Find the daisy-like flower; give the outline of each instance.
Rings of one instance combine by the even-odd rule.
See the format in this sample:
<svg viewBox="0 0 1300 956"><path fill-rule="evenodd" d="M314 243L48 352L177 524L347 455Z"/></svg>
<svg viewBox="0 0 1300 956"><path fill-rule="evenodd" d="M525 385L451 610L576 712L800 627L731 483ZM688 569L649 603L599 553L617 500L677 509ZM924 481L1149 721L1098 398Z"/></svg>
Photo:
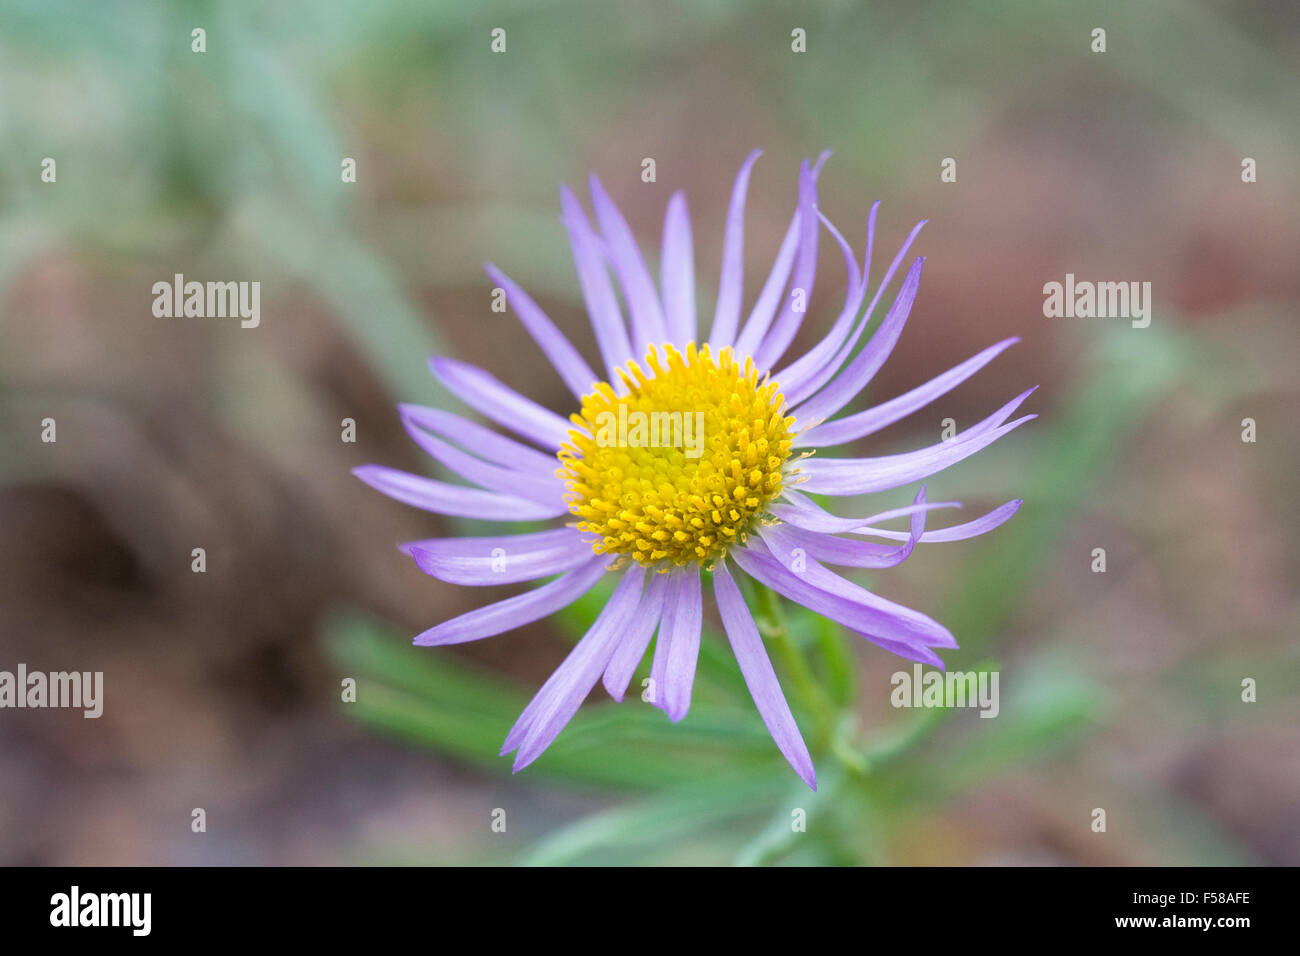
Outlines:
<svg viewBox="0 0 1300 956"><path fill-rule="evenodd" d="M435 513L506 522L559 521L556 527L531 533L414 541L403 546L424 572L453 585L496 585L554 578L543 585L440 623L415 638L416 645L449 645L494 636L553 614L612 576L613 592L590 628L533 698L506 737L501 753L515 752L515 772L532 763L560 733L598 681L619 701L657 632L649 687L654 704L679 722L690 706L706 601L702 572L711 572L713 602L758 711L782 754L814 790L815 769L735 577L737 571L901 657L943 667L934 649L957 647L952 634L932 618L867 591L828 567L885 568L905 561L919 542L957 541L985 533L1007 520L1022 503L1014 499L976 520L927 532L926 512L957 503L927 503L922 485L912 505L864 517L835 516L807 496L861 496L917 482L981 450L1034 415L1010 419L1032 388L955 437L919 451L868 458L812 456L812 449L838 446L877 432L950 391L1018 340L1003 340L918 388L869 409L836 417L870 381L897 342L917 292L923 259L912 262L885 317L864 344L862 333L924 222L913 228L865 307L878 202L870 210L863 267L846 241L816 207L816 181L828 154L801 165L797 206L766 281L742 325L743 218L755 151L743 164L730 195L715 316L702 345L696 315L692 234L684 195L675 193L666 209L659 283L651 275L628 224L595 177L590 182L595 225L568 188L561 190L563 215L583 296L606 373L600 377L528 294L491 264L485 270L574 396L577 411L565 418L520 394L484 370L449 358L432 358L432 373L453 395L517 439L445 410L402 405L401 418L413 441L469 484L449 483L370 464L355 471L361 479L394 499ZM843 308L824 336L802 356L786 360L814 287L820 225L841 248L849 280ZM702 426L695 441L653 440L611 427L621 420ZM901 516L911 519L907 532L878 526Z"/></svg>

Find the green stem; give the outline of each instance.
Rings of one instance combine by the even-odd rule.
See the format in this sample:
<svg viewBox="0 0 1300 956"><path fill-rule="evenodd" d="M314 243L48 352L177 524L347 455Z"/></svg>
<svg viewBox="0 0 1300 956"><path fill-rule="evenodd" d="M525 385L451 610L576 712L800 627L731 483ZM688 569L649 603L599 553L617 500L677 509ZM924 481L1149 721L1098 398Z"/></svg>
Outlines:
<svg viewBox="0 0 1300 956"><path fill-rule="evenodd" d="M931 711L905 725L894 736L865 749L855 741L855 720L850 700L838 703L818 679L803 650L789 630L781 598L769 588L758 584L756 623L761 635L774 650L790 680L795 697L816 722L815 748L828 754L849 777L863 781L882 766L897 760L934 732L948 714L944 711ZM823 639L819 643L824 653L829 651ZM851 656L849 662L839 661L840 666L851 666ZM841 648L832 652L843 655L845 651Z"/></svg>

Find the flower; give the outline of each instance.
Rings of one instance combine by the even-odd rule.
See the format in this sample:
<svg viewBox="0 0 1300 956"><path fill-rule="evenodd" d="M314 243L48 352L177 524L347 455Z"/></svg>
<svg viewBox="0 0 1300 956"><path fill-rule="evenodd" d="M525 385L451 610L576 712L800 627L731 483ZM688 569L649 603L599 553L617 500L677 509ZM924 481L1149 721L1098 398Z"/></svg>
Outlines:
<svg viewBox="0 0 1300 956"><path fill-rule="evenodd" d="M842 445L876 432L928 404L974 374L1017 340L1003 340L925 384L882 404L835 419L881 367L899 337L917 292L923 259L913 261L886 316L859 350L859 339L924 222L909 234L864 311L878 202L870 209L865 259L861 270L847 241L816 208L816 181L828 154L800 168L797 207L757 301L741 326L743 218L755 150L738 173L728 209L716 312L706 343L696 346L693 242L684 195L675 194L667 206L657 287L625 220L594 175L590 181L595 227L571 191L562 188L563 220L606 375L603 381L525 291L489 263L486 271L579 403L567 420L516 392L484 370L449 358L431 359L433 375L464 404L519 437L514 439L448 411L406 404L400 412L412 440L470 485L448 483L371 464L355 470L362 480L395 499L432 512L506 522L570 519L559 527L522 534L421 540L402 546L427 574L456 585L501 585L557 576L541 586L443 622L414 638L417 645L447 645L490 637L549 616L613 576L613 592L591 627L533 698L506 737L501 754L515 752L515 772L532 763L559 734L598 681L619 701L657 631L649 688L655 704L677 722L689 711L705 604L702 572L712 571L713 601L755 705L781 753L809 786L816 789L814 766L734 575L737 571L903 658L944 666L934 649L958 646L940 623L857 586L828 567L885 568L905 561L919 542L955 541L983 534L1007 520L1022 503L1015 499L973 521L927 532L927 511L959 504L927 502L922 485L912 505L864 517L833 516L807 495L854 496L891 489L925 478L977 452L1035 415L1010 419L1032 388L955 437L919 451L869 458L810 457L810 449ZM843 308L825 335L801 357L782 364L802 320L816 271L820 221L842 249L848 280ZM899 516L911 519L907 532L877 526ZM626 323L610 272L628 308Z"/></svg>

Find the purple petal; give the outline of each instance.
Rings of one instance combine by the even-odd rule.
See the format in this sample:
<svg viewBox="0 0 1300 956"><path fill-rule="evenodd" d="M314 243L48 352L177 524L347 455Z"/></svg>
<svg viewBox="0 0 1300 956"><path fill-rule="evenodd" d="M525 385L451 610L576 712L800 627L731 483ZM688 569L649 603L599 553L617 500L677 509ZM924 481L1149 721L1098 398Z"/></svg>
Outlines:
<svg viewBox="0 0 1300 956"><path fill-rule="evenodd" d="M900 547L888 547L806 530L788 524L763 529L761 535L775 556L782 558L793 554L796 549L802 549L806 556L838 566L866 568L884 568L897 566L907 560L924 531L925 511L920 509L925 503L925 489L923 485L915 500L917 511L913 514L911 532Z"/></svg>
<svg viewBox="0 0 1300 956"><path fill-rule="evenodd" d="M896 398L858 413L813 427L795 437L793 447L826 447L845 443L870 435L907 416L945 394L976 373L1007 348L1019 341L1018 337L1011 337L983 351L930 381Z"/></svg>
<svg viewBox="0 0 1300 956"><path fill-rule="evenodd" d="M714 594L719 613L739 667L759 713L780 751L801 779L815 791L816 779L813 763L781 688L752 617L736 585L725 566L725 560L715 564L713 575Z"/></svg>
<svg viewBox="0 0 1300 956"><path fill-rule="evenodd" d="M610 616L622 611L622 601L628 597L628 584L625 578L614 592L620 596L619 605L612 609L608 601L593 625L550 676L525 708L505 738L499 755L504 755L518 748L534 725L538 712L551 698L557 687L571 680L575 669L580 669L585 661L589 660L594 650L600 650L595 645L599 644L605 632L618 629L607 626L616 623ZM629 568L635 582L644 579L638 569Z"/></svg>
<svg viewBox="0 0 1300 956"><path fill-rule="evenodd" d="M498 492L455 485L378 465L366 465L353 469L352 473L373 488L398 501L434 513L499 521L542 520L568 513L568 506L561 499L550 505Z"/></svg>
<svg viewBox="0 0 1300 956"><path fill-rule="evenodd" d="M679 191L670 198L667 208L663 233L661 267L661 283L668 339L684 349L686 342L696 341L696 307L695 302L693 244L688 210L684 194Z"/></svg>
<svg viewBox="0 0 1300 956"><path fill-rule="evenodd" d="M832 534L854 532L874 522L942 508L961 508L961 502L932 502L895 509L865 518L843 518L828 513L811 499L787 487L784 492L785 501L779 501L769 506L769 511L776 517L793 526L813 532ZM905 534L897 540L906 540Z"/></svg>
<svg viewBox="0 0 1300 956"><path fill-rule="evenodd" d="M855 631L879 636L911 645L956 647L952 634L937 622L913 610L886 600L853 584L830 571L811 558L804 558L804 571L795 573L788 569L761 544L751 537L747 547L735 549L730 553L747 574L786 597Z"/></svg>
<svg viewBox="0 0 1300 956"><path fill-rule="evenodd" d="M921 512L928 512L932 510L943 508L962 508L962 503L957 501L933 503L925 501L908 506L890 509L861 520L865 524L907 516L914 516Z"/></svg>
<svg viewBox="0 0 1300 956"><path fill-rule="evenodd" d="M649 702L653 706L666 711L667 666L671 649L672 628L670 623L675 619L677 605L682 587L683 579L681 575L670 571L665 574L667 582L664 588L663 608L650 673Z"/></svg>
<svg viewBox="0 0 1300 956"><path fill-rule="evenodd" d="M576 529L566 527L527 534L478 538L435 538L404 544L403 548L424 572L449 583L473 586L509 584L533 580L571 570L590 560L593 551Z"/></svg>
<svg viewBox="0 0 1300 956"><path fill-rule="evenodd" d="M880 202L878 199L871 207L868 218L867 240L862 271L864 288L869 286L875 229ZM895 266L902 257L901 251L895 260ZM886 276L886 280L881 285L886 285L892 272Z"/></svg>
<svg viewBox="0 0 1300 956"><path fill-rule="evenodd" d="M429 434L410 416L403 414L402 419L407 432L422 449L458 476L484 488L530 500L544 506L553 506L564 499L565 485L554 473L531 473L488 463Z"/></svg>
<svg viewBox="0 0 1300 956"><path fill-rule="evenodd" d="M800 238L791 287L783 307L769 330L754 323L748 323L736 346L737 353L752 355L759 369L770 369L781 356L796 332L811 299L816 272L819 221L816 216L816 177L805 160L801 168L799 188ZM793 293L797 290L802 291L804 311L796 311Z"/></svg>
<svg viewBox="0 0 1300 956"><path fill-rule="evenodd" d="M522 471L543 475L553 475L559 465L555 456L543 453L474 422L444 410L413 404L399 404L399 410L408 431L413 425L454 442L487 460Z"/></svg>
<svg viewBox="0 0 1300 956"><path fill-rule="evenodd" d="M621 213L600 184L594 174L590 179L590 188L596 215L628 304L631 322L631 346L635 355L643 355L649 345L663 343L665 336L665 323L657 292L633 235Z"/></svg>
<svg viewBox="0 0 1300 956"><path fill-rule="evenodd" d="M489 262L484 268L491 279L506 292L507 300L530 335L538 345L574 395L580 399L591 392L595 383L600 380L576 349L559 330L541 308L517 285Z"/></svg>
<svg viewBox="0 0 1300 956"><path fill-rule="evenodd" d="M719 347L731 344L735 336L742 304L743 278L744 216L747 190L752 168L763 151L755 149L746 159L736 178L731 195L727 217L717 305L709 342Z"/></svg>
<svg viewBox="0 0 1300 956"><path fill-rule="evenodd" d="M591 589L605 572L606 556L594 556L590 562L538 588L465 613L425 631L415 638L414 643L420 646L434 646L462 643L497 635L543 618L567 606Z"/></svg>
<svg viewBox="0 0 1300 956"><path fill-rule="evenodd" d="M664 625L672 632L668 642L668 655L665 667L666 687L664 691L665 711L673 722L681 721L689 709L701 637L702 603L699 565L693 563L671 573L682 579L674 605L672 617L664 619Z"/></svg>
<svg viewBox="0 0 1300 956"><path fill-rule="evenodd" d="M801 233L799 213L796 209L779 248L768 276L743 329L757 326L766 329L772 321L793 267ZM734 344L729 340L723 340L716 333L710 337L710 343L715 349Z"/></svg>
<svg viewBox="0 0 1300 956"><path fill-rule="evenodd" d="M532 718L531 725L519 745L512 769L517 772L532 763L552 742L576 712L597 682L631 613L635 610L642 592L644 570L640 565L634 564L623 573L622 579L581 643L581 652L560 666L566 671L564 677L552 687Z"/></svg>
<svg viewBox="0 0 1300 956"><path fill-rule="evenodd" d="M783 393L789 403L791 388L807 375L803 370L815 371L821 369L843 345L854 324L854 319L865 295L866 284L858 269L853 250L840 232L827 217L819 212L818 217L840 247L846 266L847 281L844 306L831 328L819 343L790 365L773 376L781 385ZM856 341L866 320L865 316L850 341Z"/></svg>
<svg viewBox="0 0 1300 956"><path fill-rule="evenodd" d="M849 340L841 346L832 359L819 366L809 366L798 380L788 382L786 386L786 396L792 407L818 391L848 359L855 344L869 322L882 295L915 239L927 221L923 220L916 224L891 263L881 283ZM906 321L906 313L901 320Z"/></svg>
<svg viewBox="0 0 1300 956"><path fill-rule="evenodd" d="M1001 525L1017 512L1023 503L1023 499L1012 499L982 517L965 523L942 529L927 531L920 539L921 543L949 542L968 539L987 533ZM855 533L899 540L905 538L905 533L868 527L854 529ZM867 519L868 526L875 519Z"/></svg>
<svg viewBox="0 0 1300 956"><path fill-rule="evenodd" d="M635 670L644 657L650 641L661 619L669 574L652 574L640 602L628 625L628 629L620 639L603 676L604 686L612 698L621 702Z"/></svg>
<svg viewBox="0 0 1300 956"><path fill-rule="evenodd" d="M490 535L467 537L418 539L400 544L398 548L409 555L417 547L448 555L476 553L473 549L482 549L481 553L487 554L493 549L500 548L511 554L535 549L564 541L583 541L582 533L571 527L562 527L540 531L518 534Z"/></svg>
<svg viewBox="0 0 1300 956"><path fill-rule="evenodd" d="M903 282L898 295L880 326L853 360L822 389L805 402L794 408L794 413L799 423L806 425L814 424L835 414L861 391L884 363L896 343L907 320L918 289L924 258L920 257L914 263Z"/></svg>
<svg viewBox="0 0 1300 956"><path fill-rule="evenodd" d="M620 307L609 276L602 242L595 233L577 199L565 186L561 191L564 223L569 234L575 266L592 327L611 383L619 383L616 371L634 357Z"/></svg>
<svg viewBox="0 0 1300 956"><path fill-rule="evenodd" d="M447 358L435 357L430 360L430 367L434 375L452 394L487 418L550 451L556 451L566 442L573 426L563 418L513 390L488 373L470 364Z"/></svg>
<svg viewBox="0 0 1300 956"><path fill-rule="evenodd" d="M856 495L885 490L930 476L974 454L1037 415L1027 415L1006 424L1000 424L1033 392L1031 388L985 420L951 439L920 450L896 455L853 459L811 459L801 466L802 473L807 479L799 488L804 492L837 495Z"/></svg>
<svg viewBox="0 0 1300 956"><path fill-rule="evenodd" d="M909 660L930 664L941 670L945 670L946 666L943 660L932 650L928 647L885 639L875 635L859 632L853 632L858 636L892 653Z"/></svg>

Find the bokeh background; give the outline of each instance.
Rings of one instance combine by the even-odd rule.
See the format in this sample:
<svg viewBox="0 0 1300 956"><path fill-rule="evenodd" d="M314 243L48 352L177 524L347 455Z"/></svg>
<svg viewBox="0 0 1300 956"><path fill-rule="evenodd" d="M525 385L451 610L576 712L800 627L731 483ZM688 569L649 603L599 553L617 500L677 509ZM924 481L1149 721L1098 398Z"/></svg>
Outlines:
<svg viewBox="0 0 1300 956"><path fill-rule="evenodd" d="M1290 2L770 2L637 0L112 3L0 0L0 668L103 670L106 712L97 722L68 711L0 711L0 862L55 864L625 862L1208 864L1300 863L1300 659L1297 654L1300 229L1300 7ZM755 145L766 148L750 189L745 284L751 301L794 205L798 160L830 147L820 206L860 250L870 202L881 198L875 275L917 219L930 219L915 249L929 258L911 322L870 396L892 398L1008 334L1024 341L950 396L860 446L869 455L934 443L946 416L969 425L1030 384L1039 420L931 481L931 498L962 498L969 516L1016 495L1028 501L1013 522L982 540L921 547L903 567L860 580L945 622L962 643L947 665L1001 670L1001 716L891 709L889 675L910 666L871 646L853 647L845 719L869 769L851 774L821 753L822 793L811 796L777 756L716 632L706 635L696 707L681 726L636 701L617 707L597 692L550 752L518 778L495 752L517 713L594 612L590 601L544 624L459 649L414 649L410 636L491 596L426 578L393 545L469 527L391 503L348 474L363 462L428 470L398 424L396 401L448 402L424 370L430 353L476 362L557 410L567 411L564 388L510 316L493 313L481 262L489 257L526 286L590 358L592 349L559 215L557 187L598 172L656 261L664 204L677 188L689 194L703 315L713 306L726 200L738 164ZM186 277L262 282L262 326L151 315L153 282ZM1082 279L1152 282L1153 323L1044 318L1042 286L1070 272ZM833 319L845 279L828 239L808 327ZM816 644L824 622L797 615L798 638ZM810 812L809 833L790 836L791 807ZM341 158L356 158L358 183L340 183ZM190 572L191 548L207 549L208 573ZM357 703L340 702L340 680L359 680ZM1090 52L1092 28L1107 29L1107 53ZM40 182L42 158L57 159L57 183ZM58 443L40 442L44 417L57 419ZM507 30L507 53L490 52L492 28ZM207 810L207 833L190 832L193 807ZM944 157L957 159L957 182L939 182ZM207 53L190 52L193 28L207 30ZM1242 158L1257 160L1258 182L1242 183ZM340 441L341 419L357 421L356 444ZM642 158L656 159L657 182L640 181ZM1240 700L1245 677L1258 680L1258 702ZM807 30L807 53L791 52L793 28ZM1095 807L1107 809L1107 833L1089 829ZM507 811L507 832L491 832L493 809ZM1107 549L1107 572L1090 570L1096 547Z"/></svg>

